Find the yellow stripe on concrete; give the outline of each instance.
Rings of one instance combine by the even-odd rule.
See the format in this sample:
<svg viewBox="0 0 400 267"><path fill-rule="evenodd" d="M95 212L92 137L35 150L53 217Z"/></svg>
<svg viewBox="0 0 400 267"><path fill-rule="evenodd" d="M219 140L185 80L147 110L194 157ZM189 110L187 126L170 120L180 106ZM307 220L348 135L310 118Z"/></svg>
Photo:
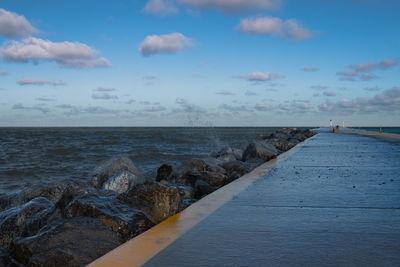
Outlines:
<svg viewBox="0 0 400 267"><path fill-rule="evenodd" d="M169 218L138 236L130 240L91 263L87 266L94 267L112 267L135 266L141 266L162 250L168 246L224 204L244 190L270 170L278 163L283 161L304 146L304 142L282 154L276 159L269 161L231 183L206 196L181 212Z"/></svg>

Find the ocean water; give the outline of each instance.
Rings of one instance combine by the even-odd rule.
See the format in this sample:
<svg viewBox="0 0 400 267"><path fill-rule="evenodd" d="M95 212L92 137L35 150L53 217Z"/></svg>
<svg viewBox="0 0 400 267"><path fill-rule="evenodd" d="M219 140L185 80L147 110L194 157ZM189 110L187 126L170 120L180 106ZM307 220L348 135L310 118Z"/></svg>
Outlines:
<svg viewBox="0 0 400 267"><path fill-rule="evenodd" d="M65 179L71 179L83 181L89 181L91 172L100 162L111 157L120 155L129 157L146 176L154 178L158 167L164 163L176 165L193 158L206 157L213 151L224 146L231 146L238 147L246 141L257 139L264 135L268 135L279 128L265 127L248 128L202 127L198 128L190 127L176 128L0 128L0 195L7 194L33 185Z"/></svg>

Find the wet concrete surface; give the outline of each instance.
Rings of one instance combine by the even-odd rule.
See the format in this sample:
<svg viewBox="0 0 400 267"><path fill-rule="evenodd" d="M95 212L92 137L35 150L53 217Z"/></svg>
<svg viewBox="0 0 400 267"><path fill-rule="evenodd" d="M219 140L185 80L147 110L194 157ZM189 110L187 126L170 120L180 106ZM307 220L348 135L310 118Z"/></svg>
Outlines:
<svg viewBox="0 0 400 267"><path fill-rule="evenodd" d="M144 266L318 266L322 265L347 266L400 266L400 145L358 135L335 134L322 130L320 134L307 141L304 146L286 160L278 165L233 199L221 207L147 262Z"/></svg>

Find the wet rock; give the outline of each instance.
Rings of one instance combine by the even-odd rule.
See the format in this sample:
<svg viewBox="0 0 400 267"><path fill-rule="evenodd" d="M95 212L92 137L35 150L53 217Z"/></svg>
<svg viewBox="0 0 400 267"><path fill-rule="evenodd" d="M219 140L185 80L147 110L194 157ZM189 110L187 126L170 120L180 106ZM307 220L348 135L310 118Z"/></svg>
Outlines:
<svg viewBox="0 0 400 267"><path fill-rule="evenodd" d="M104 190L108 190L113 191L119 194L126 192L134 186L138 184L144 183L146 180L144 176L140 176L136 175L129 171L124 170L118 172L107 180L108 181L105 181L102 187Z"/></svg>
<svg viewBox="0 0 400 267"><path fill-rule="evenodd" d="M195 159L191 160L187 166L190 170L195 171L201 171L216 172L225 174L227 172L223 168L219 166L220 162L221 164L222 162L216 159L212 158L206 158L204 159Z"/></svg>
<svg viewBox="0 0 400 267"><path fill-rule="evenodd" d="M180 185L176 186L178 190L180 195L182 196L184 200L187 199L192 199L194 196L194 188L190 186L178 186Z"/></svg>
<svg viewBox="0 0 400 267"><path fill-rule="evenodd" d="M225 147L221 149L212 153L211 156L225 162L233 161L237 160L241 160L243 155L243 150L229 147Z"/></svg>
<svg viewBox="0 0 400 267"><path fill-rule="evenodd" d="M58 208L57 210L55 204L51 207L43 210L33 215L25 224L24 230L22 236L30 236L34 235L43 227L48 223L56 219L60 219L62 216L61 212Z"/></svg>
<svg viewBox="0 0 400 267"><path fill-rule="evenodd" d="M221 165L226 171L229 177L233 172L239 173L241 177L242 176L250 172L250 168L244 163L241 161L237 160L235 161L227 162Z"/></svg>
<svg viewBox="0 0 400 267"><path fill-rule="evenodd" d="M241 175L235 171L234 171L230 173L227 180L227 184L232 182L241 177L243 175Z"/></svg>
<svg viewBox="0 0 400 267"><path fill-rule="evenodd" d="M274 139L270 139L266 141L271 144L277 148L279 150L283 152L290 150L291 148L295 146L294 144L286 140Z"/></svg>
<svg viewBox="0 0 400 267"><path fill-rule="evenodd" d="M252 141L248 146L244 152L243 155L242 161L247 161L256 158L260 159L264 161L267 161L274 158L278 155L278 152L276 148L272 145L266 142L262 141Z"/></svg>
<svg viewBox="0 0 400 267"><path fill-rule="evenodd" d="M137 168L129 158L125 157L114 157L110 159L103 162L93 170L91 183L94 187L99 188L103 187L104 182L108 180L108 179L116 174L121 171L128 171L138 177L142 177L144 179L143 175Z"/></svg>
<svg viewBox="0 0 400 267"><path fill-rule="evenodd" d="M148 182L138 185L125 194L119 196L119 199L141 210L156 224L181 211L184 207L182 201L186 198L191 198L194 192L190 192L188 188L184 187L169 186L161 184L157 182Z"/></svg>
<svg viewBox="0 0 400 267"><path fill-rule="evenodd" d="M196 181L200 179L208 183L209 185L214 186L218 188L224 186L227 182L228 177L224 174L215 172L201 171L202 172L197 172L198 179L197 177Z"/></svg>
<svg viewBox="0 0 400 267"><path fill-rule="evenodd" d="M171 173L172 173L173 169L172 165L164 164L160 166L157 171L156 181L158 182L162 180L167 180Z"/></svg>
<svg viewBox="0 0 400 267"><path fill-rule="evenodd" d="M203 180L197 180L195 184L195 198L199 199L217 190L218 188L214 186L212 186Z"/></svg>
<svg viewBox="0 0 400 267"><path fill-rule="evenodd" d="M60 220L53 225L42 228L39 233L34 236L14 239L9 248L10 254L15 260L24 265L31 266L84 266L118 246L122 243L117 234L110 230L100 219L83 217Z"/></svg>
<svg viewBox="0 0 400 267"><path fill-rule="evenodd" d="M82 216L101 219L111 230L117 233L122 240L126 241L143 232L152 227L153 223L147 218L143 212L134 208L111 196L99 196L93 193L89 193L84 195L76 197L65 209L64 214L66 218L70 218Z"/></svg>
<svg viewBox="0 0 400 267"><path fill-rule="evenodd" d="M289 138L288 141L294 145L296 145L301 142L297 139L293 138Z"/></svg>
<svg viewBox="0 0 400 267"><path fill-rule="evenodd" d="M40 212L48 209L52 209L55 205L50 201L44 197L40 197L32 200L28 202L20 207L16 207L2 212L0 214L0 248L6 247L11 241L14 238L22 235L24 231L25 227L25 223L30 219L36 214Z"/></svg>
<svg viewBox="0 0 400 267"><path fill-rule="evenodd" d="M63 211L65 208L75 197L83 195L89 193L96 193L97 191L96 189L87 184L79 182L70 182L66 187L62 193L62 194L59 200L56 204L57 207Z"/></svg>
<svg viewBox="0 0 400 267"><path fill-rule="evenodd" d="M64 189L69 182L66 180L61 182L45 184L31 187L12 194L1 199L0 200L0 211L4 210L24 204L35 198L39 197L43 197L49 200L55 204L60 198Z"/></svg>
<svg viewBox="0 0 400 267"><path fill-rule="evenodd" d="M206 159L194 159L189 162L184 164L175 171L168 177L168 182L172 183L191 186L193 187L196 181L199 177L199 172L204 172L204 171L212 173L218 173L226 175L226 170L218 165L224 162L213 158L208 158Z"/></svg>

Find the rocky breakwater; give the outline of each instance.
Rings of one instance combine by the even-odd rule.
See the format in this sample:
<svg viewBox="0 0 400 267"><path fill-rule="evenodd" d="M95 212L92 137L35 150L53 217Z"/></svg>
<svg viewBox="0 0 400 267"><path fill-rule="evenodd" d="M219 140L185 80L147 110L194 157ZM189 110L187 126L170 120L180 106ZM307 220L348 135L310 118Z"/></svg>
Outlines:
<svg viewBox="0 0 400 267"><path fill-rule="evenodd" d="M226 147L212 153L208 159L192 159L178 167L165 164L158 168L155 179L144 177L130 159L125 157L115 157L103 162L93 171L90 184L66 180L58 183L36 186L0 199L0 267L5 266L84 266L109 251L171 216L181 211L196 201L249 172L261 164L273 158L313 135L309 130L282 129L259 140L251 141L241 148Z"/></svg>

